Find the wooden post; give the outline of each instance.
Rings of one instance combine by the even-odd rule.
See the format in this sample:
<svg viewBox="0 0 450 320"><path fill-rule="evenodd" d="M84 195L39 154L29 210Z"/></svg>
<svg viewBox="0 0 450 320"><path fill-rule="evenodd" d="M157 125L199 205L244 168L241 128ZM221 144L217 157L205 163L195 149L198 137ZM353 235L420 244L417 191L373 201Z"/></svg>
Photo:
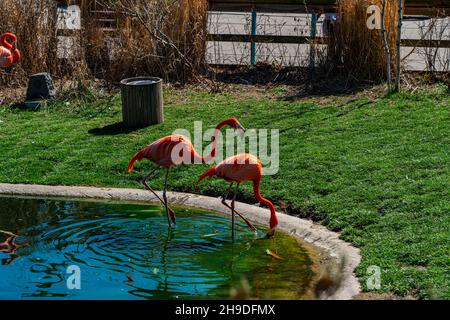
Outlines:
<svg viewBox="0 0 450 320"><path fill-rule="evenodd" d="M121 81L122 107L123 122L126 127L143 127L164 122L163 106L162 83L162 79L153 77L139 77L126 79Z"/></svg>
<svg viewBox="0 0 450 320"><path fill-rule="evenodd" d="M381 22L381 30L382 34L383 42L386 58L386 69L387 75L388 91L390 92L392 91L391 70L391 55L387 40L387 33L385 25L386 4L387 0L382 0Z"/></svg>
<svg viewBox="0 0 450 320"><path fill-rule="evenodd" d="M403 17L403 0L399 0L398 3L398 29L397 34L398 32L397 47L397 62L396 69L397 67L396 74L397 73L395 85L395 91L399 92L400 88L401 76L401 33Z"/></svg>
<svg viewBox="0 0 450 320"><path fill-rule="evenodd" d="M310 34L311 40L310 44L309 61L309 85L311 89L313 85L313 84L315 69L316 52L316 48L315 44L317 40L316 41L317 25L317 20L318 16L316 12L311 13L311 29Z"/></svg>
<svg viewBox="0 0 450 320"><path fill-rule="evenodd" d="M314 70L315 66L315 45L317 29L317 14L318 13L314 12L311 15L311 28L310 35L312 42L311 40L310 49L310 59L309 64L310 70Z"/></svg>
<svg viewBox="0 0 450 320"><path fill-rule="evenodd" d="M251 15L251 34L252 38L251 47L251 65L256 65L256 44L253 37L256 36L257 30L257 14L255 10L253 9L252 8Z"/></svg>

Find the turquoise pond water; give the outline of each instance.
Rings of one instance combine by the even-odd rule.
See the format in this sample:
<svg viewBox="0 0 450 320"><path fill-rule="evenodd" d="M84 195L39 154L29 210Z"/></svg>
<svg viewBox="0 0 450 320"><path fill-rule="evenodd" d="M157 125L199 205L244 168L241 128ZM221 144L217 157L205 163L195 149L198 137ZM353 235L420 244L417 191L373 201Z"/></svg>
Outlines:
<svg viewBox="0 0 450 320"><path fill-rule="evenodd" d="M235 241L231 241L230 217L205 211L174 207L178 219L176 227L168 229L166 216L161 207L152 205L16 198L0 198L0 229L19 235L15 238L0 232L0 299L183 299L276 298L296 299L305 297L314 275L311 260L297 240L279 231L273 239L264 239L265 228L261 227L256 234L239 221L236 226L237 234ZM81 289L69 289L67 284L76 284L76 273L67 269L73 265L79 268ZM283 259L278 259L266 253L267 248Z"/></svg>

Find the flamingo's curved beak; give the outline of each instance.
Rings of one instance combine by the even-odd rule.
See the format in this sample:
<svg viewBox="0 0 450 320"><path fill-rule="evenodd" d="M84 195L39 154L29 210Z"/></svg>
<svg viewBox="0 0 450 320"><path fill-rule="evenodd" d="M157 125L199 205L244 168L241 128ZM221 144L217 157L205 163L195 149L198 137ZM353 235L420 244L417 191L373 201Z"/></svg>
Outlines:
<svg viewBox="0 0 450 320"><path fill-rule="evenodd" d="M238 122L236 126L237 126L238 135L241 137L243 137L246 131L246 129L239 123Z"/></svg>

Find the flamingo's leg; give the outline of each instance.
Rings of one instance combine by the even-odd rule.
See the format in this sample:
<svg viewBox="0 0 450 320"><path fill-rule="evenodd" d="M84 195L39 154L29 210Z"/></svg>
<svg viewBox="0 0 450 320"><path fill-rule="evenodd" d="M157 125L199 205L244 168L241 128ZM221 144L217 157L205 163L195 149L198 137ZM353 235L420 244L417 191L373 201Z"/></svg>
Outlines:
<svg viewBox="0 0 450 320"><path fill-rule="evenodd" d="M234 182L233 181L230 185L230 186L227 191L222 198L222 204L231 210L233 210L229 204L226 201L231 190ZM234 210L234 213L238 215L247 225L251 230L255 231L257 230L250 221L249 221L241 214L236 210Z"/></svg>
<svg viewBox="0 0 450 320"><path fill-rule="evenodd" d="M237 183L237 184L232 200L231 204L232 216L232 241L234 241L235 237L235 232L234 228L235 220L234 214L235 216L235 201L238 191L238 190L240 183Z"/></svg>
<svg viewBox="0 0 450 320"><path fill-rule="evenodd" d="M142 182L145 187L154 194L155 197L161 202L163 206L166 206L166 204L162 198L149 186L147 181L151 178L155 177L154 176L154 174L159 168L160 167L156 167L155 169L146 176L144 178ZM169 213L174 216L175 214L173 210L169 207L168 206Z"/></svg>
<svg viewBox="0 0 450 320"><path fill-rule="evenodd" d="M168 169L170 168L166 169L165 179L164 186L163 194L163 198L165 205L166 211L169 227L171 227L171 219L173 223L176 224L175 214L170 210L169 212L169 209L166 192L167 192L167 187L168 177L170 169Z"/></svg>

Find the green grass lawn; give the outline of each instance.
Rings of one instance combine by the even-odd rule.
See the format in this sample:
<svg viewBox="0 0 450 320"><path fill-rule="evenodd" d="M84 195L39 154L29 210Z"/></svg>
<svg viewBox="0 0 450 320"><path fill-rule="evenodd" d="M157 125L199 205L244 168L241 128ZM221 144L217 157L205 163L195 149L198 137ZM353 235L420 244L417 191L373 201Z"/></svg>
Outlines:
<svg viewBox="0 0 450 320"><path fill-rule="evenodd" d="M362 94L352 101L343 97L321 98L291 102L276 99L284 94L283 89L274 89L265 96L244 94L210 94L198 91L166 91L166 123L130 132L98 129L121 121L120 100L118 96L99 99L89 95L81 99L51 104L39 112L0 107L0 182L123 187L141 188L137 174L125 175L128 161L136 151L154 140L179 128L193 129L193 122L199 120L211 127L222 119L235 116L248 128L280 129L280 169L277 175L263 177L262 193L290 213L319 221L333 230L341 231L343 239L350 241L361 249L363 260L357 271L364 289L367 276L366 269L372 265L380 265L382 272L382 292L390 292L402 295L415 294L422 298L450 298L450 102L448 89L442 86L426 87L415 93L400 93L372 100ZM173 168L170 178L170 189L190 192L199 174L206 169L205 165L191 166ZM222 180L203 182L196 192L217 196L225 191L226 185ZM251 186L247 185L242 188L241 200L254 203ZM162 185L162 176L151 183L154 187L160 189ZM148 170L151 166L147 164L141 167Z"/></svg>

